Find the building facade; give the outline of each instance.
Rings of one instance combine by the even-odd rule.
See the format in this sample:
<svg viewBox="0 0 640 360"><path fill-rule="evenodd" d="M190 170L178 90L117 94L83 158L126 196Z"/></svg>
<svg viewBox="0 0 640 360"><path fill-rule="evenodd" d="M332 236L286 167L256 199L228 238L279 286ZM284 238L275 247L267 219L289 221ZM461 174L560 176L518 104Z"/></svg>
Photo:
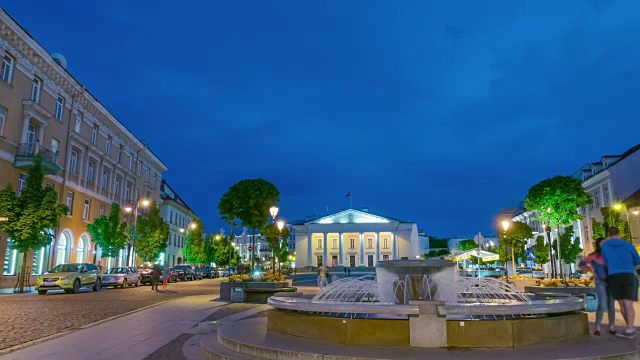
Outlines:
<svg viewBox="0 0 640 360"><path fill-rule="evenodd" d="M584 218L573 225L577 236L584 240L585 250L589 253L593 248L593 241L592 218L601 223L603 219L600 209L604 207L610 207L618 203L622 204L626 199L631 197L636 191L640 190L640 143L619 155L605 155L597 162L586 164L572 175L581 180L585 190L592 198L593 204L579 210ZM629 218L632 230L637 227L638 216L633 214L633 209L629 208L621 215ZM634 244L640 244L638 236L634 231L632 240Z"/></svg>
<svg viewBox="0 0 640 360"><path fill-rule="evenodd" d="M291 224L295 231L296 267L317 266L325 265L331 267L345 266L350 267L356 267L360 266L373 267L380 261L402 259L414 259L420 255L420 244L417 226L415 223L385 217L366 212L353 209L349 209L312 220L296 221Z"/></svg>
<svg viewBox="0 0 640 360"><path fill-rule="evenodd" d="M165 222L169 224L170 228L170 233L165 254L165 260L167 264L174 265L181 264L185 262L183 250L186 245L187 235L191 228L193 221L198 218L197 216L186 203L169 185L165 180L162 180L160 196L162 200L160 207L160 214L163 218Z"/></svg>
<svg viewBox="0 0 640 360"><path fill-rule="evenodd" d="M53 238L51 245L26 254L30 274L38 275L59 263L81 261L93 262L100 261L100 250L96 248L86 227L99 215L108 214L112 202L120 203L122 207L131 206L141 199L159 200L160 181L167 167L81 84L66 69L66 60L60 55L51 55L0 7L0 60L2 64L0 71L0 188L10 183L19 191L25 186L26 176L36 154L42 155L46 186L51 186L58 192L59 200L70 208L70 214L61 219L59 227L48 231ZM0 279L0 287L14 286L23 255L11 249L11 241L5 233L0 232L0 254L4 254L4 267ZM133 217L123 213L123 219L133 222ZM117 262L122 262L123 255Z"/></svg>

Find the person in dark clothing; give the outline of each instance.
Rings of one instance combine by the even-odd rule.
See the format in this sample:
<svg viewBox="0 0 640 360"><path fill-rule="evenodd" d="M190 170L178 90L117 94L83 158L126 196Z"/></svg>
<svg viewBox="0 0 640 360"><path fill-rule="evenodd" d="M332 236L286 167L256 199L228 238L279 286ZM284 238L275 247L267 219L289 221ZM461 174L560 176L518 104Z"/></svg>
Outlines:
<svg viewBox="0 0 640 360"><path fill-rule="evenodd" d="M592 272L595 276L595 282L596 296L598 304L596 312L595 331L594 335L600 335L601 326L604 310L608 310L609 330L610 334L616 334L615 325L615 302L607 283L607 268L601 253L602 245L606 239L600 238L596 240L595 251L588 255L585 259L580 262L580 270Z"/></svg>
<svg viewBox="0 0 640 360"><path fill-rule="evenodd" d="M158 289L159 279L162 272L162 268L156 262L153 267L153 274L151 280L151 289L157 291Z"/></svg>

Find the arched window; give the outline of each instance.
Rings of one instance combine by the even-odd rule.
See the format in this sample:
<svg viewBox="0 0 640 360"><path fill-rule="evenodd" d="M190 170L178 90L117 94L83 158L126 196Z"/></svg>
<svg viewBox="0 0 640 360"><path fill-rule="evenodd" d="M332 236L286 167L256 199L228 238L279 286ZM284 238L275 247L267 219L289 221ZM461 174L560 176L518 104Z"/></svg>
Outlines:
<svg viewBox="0 0 640 360"><path fill-rule="evenodd" d="M12 241L9 239L7 242L7 247L4 262L3 275L15 275L16 273L17 250L12 249Z"/></svg>
<svg viewBox="0 0 640 360"><path fill-rule="evenodd" d="M122 248L119 252L118 259L117 263L119 267L123 266L123 251Z"/></svg>
<svg viewBox="0 0 640 360"><path fill-rule="evenodd" d="M85 246L88 245L85 236L81 236L78 242L76 250L77 252L76 261L79 262L84 262L85 252Z"/></svg>
<svg viewBox="0 0 640 360"><path fill-rule="evenodd" d="M57 253L56 260L56 265L62 264L66 262L67 250L67 246L70 244L71 240L69 235L66 231L60 236L56 249Z"/></svg>

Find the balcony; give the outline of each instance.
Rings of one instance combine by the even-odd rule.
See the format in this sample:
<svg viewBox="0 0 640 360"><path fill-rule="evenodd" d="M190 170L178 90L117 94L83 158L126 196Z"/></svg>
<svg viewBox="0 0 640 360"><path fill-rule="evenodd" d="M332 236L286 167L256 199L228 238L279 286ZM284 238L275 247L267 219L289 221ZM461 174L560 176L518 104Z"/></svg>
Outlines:
<svg viewBox="0 0 640 360"><path fill-rule="evenodd" d="M33 166L35 156L39 154L42 158L42 170L45 175L58 175L62 169L57 163L58 154L36 143L20 143L14 161L14 167L20 169L27 171Z"/></svg>

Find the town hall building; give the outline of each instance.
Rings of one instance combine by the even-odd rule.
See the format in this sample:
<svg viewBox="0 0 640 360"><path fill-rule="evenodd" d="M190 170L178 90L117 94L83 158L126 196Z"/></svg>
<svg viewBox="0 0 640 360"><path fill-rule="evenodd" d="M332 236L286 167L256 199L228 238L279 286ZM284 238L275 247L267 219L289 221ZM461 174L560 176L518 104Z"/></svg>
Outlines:
<svg viewBox="0 0 640 360"><path fill-rule="evenodd" d="M349 209L311 220L294 221L290 226L294 229L296 256L296 267L319 266L325 265L331 267L343 266L348 267L356 267L360 266L373 267L380 261L403 259L415 259L419 254L419 239L417 225L413 222L403 221L373 214L366 211Z"/></svg>

